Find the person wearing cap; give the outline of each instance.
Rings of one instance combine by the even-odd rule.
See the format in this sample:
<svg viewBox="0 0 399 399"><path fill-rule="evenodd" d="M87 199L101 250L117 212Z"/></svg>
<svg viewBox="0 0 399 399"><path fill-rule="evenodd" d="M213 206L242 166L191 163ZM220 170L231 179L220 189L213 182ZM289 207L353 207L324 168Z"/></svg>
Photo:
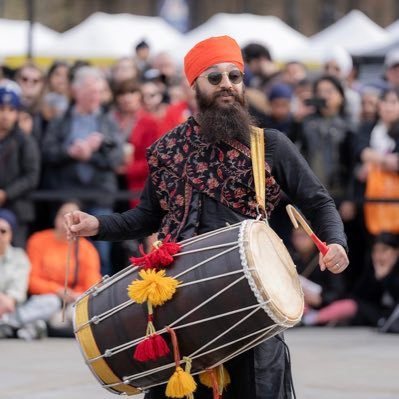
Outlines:
<svg viewBox="0 0 399 399"><path fill-rule="evenodd" d="M235 40L228 36L210 37L196 44L185 56L184 67L188 83L195 92L198 104L198 113L163 136L148 149L147 156L150 173L139 206L122 214L95 217L86 213L74 212L66 215L65 220L71 238L77 236L94 236L98 239L111 239L115 240L141 237L157 231L160 241L169 235L172 240L179 241L248 219L254 219L258 216L253 179L250 148L251 119L247 110L243 79L244 63L240 48ZM281 189L285 191L310 220L322 240L328 243L328 253L319 259L322 270L328 269L331 273L340 273L347 268L346 241L341 220L330 196L314 175L292 142L283 134L275 130L264 130L265 140L267 199L266 209L268 218L278 201ZM280 337L273 337L225 364L231 376L231 384L223 395L224 398L291 398L290 368L285 355L285 345ZM164 398L164 386L151 388L145 399ZM198 384L195 395L197 399L212 398L212 391Z"/></svg>
<svg viewBox="0 0 399 399"><path fill-rule="evenodd" d="M39 180L40 166L40 157L39 150L34 138L23 133L17 125L18 118L21 105L18 86L11 82L0 86L0 207L7 208L16 214L18 224L14 233L14 245L24 247L28 232L28 224L34 220L35 215L33 202L28 198L29 193L36 188Z"/></svg>

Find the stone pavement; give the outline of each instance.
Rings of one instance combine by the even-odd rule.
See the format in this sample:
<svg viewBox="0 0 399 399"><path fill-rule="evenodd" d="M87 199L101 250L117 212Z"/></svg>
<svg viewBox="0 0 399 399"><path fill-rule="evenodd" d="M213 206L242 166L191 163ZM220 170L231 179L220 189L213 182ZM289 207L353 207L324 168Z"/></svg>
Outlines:
<svg viewBox="0 0 399 399"><path fill-rule="evenodd" d="M381 334L367 328L295 328L286 332L286 340L290 348L296 394L298 399L399 399L399 335ZM76 342L72 339L55 339L27 342L17 340L0 340L0 399L109 399L118 397L100 387L100 386L84 363ZM136 395L131 398L142 399L142 395Z"/></svg>

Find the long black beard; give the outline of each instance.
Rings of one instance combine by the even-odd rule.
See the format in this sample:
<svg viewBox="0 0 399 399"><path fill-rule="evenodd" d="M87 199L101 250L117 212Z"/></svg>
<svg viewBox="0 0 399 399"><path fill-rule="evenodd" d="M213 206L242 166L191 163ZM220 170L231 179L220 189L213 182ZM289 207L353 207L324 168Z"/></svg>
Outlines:
<svg viewBox="0 0 399 399"><path fill-rule="evenodd" d="M215 93L212 98L207 98L200 90L197 85L196 95L199 111L198 120L200 127L199 131L207 142L212 143L216 143L223 140L236 139L247 145L249 144L249 140L251 128L251 124L253 124L252 118L248 112L248 108L244 94L241 97L232 91L224 90ZM218 97L227 93L235 98L235 102L227 106L220 106L216 101Z"/></svg>

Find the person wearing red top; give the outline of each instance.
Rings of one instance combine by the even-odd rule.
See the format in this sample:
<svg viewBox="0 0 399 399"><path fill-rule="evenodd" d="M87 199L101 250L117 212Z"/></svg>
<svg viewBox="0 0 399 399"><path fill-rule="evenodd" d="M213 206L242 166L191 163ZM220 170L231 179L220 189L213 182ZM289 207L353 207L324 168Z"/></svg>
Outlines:
<svg viewBox="0 0 399 399"><path fill-rule="evenodd" d="M127 186L130 191L140 193L144 188L145 182L148 176L149 172L146 157L146 149L160 137L160 129L159 124L153 115L152 115L142 109L137 112L137 117L136 122L130 134L129 141L132 144L133 152L131 160L126 169ZM137 199L130 200L130 204L132 208L136 207L140 203L137 195Z"/></svg>
<svg viewBox="0 0 399 399"><path fill-rule="evenodd" d="M185 98L185 100L172 104L166 109L165 114L160 123L160 130L162 134L166 133L187 120L190 116L194 115L197 111L197 104L195 95L195 91L190 87L187 82L182 82L181 85Z"/></svg>

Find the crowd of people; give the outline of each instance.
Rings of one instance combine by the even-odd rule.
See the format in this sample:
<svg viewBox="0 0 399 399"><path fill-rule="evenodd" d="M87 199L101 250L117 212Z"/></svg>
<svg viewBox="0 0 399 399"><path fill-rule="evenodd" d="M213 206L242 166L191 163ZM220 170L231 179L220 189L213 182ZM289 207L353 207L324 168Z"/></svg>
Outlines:
<svg viewBox="0 0 399 399"><path fill-rule="evenodd" d="M110 68L100 68L83 61L72 64L57 60L45 71L30 61L14 71L4 68L0 72L0 336L39 337L46 328L57 334L71 335L71 322L60 324L61 299L65 297L63 270L66 262L67 240L61 218L70 209L80 209L93 215L107 215L136 207L149 173L145 150L167 132L198 112L197 95L187 82L178 63L166 53L153 54L148 44L143 41L136 45L132 54L118 60ZM273 60L267 48L255 42L243 47L245 93L253 123L260 127L278 130L297 146L315 174L333 197L343 222L348 240L350 267L339 276L319 271L317 253L305 233L293 229L284 208L291 201L286 192L269 221L290 250L300 273L305 295L306 308L303 325L343 323L379 326L392 312L399 301L399 203L364 203L375 170L392 182L390 190L378 192L377 198L399 197L399 53L386 54L384 74L367 83L358 80L358 66L343 48L330 49L319 70L310 70L302 62L294 61L281 65ZM68 304L103 276L113 274L127 266L129 257L136 254L139 242L132 240L113 242L80 238L75 244L67 291ZM149 247L154 238L149 236L143 243ZM371 283L375 294L368 292Z"/></svg>

